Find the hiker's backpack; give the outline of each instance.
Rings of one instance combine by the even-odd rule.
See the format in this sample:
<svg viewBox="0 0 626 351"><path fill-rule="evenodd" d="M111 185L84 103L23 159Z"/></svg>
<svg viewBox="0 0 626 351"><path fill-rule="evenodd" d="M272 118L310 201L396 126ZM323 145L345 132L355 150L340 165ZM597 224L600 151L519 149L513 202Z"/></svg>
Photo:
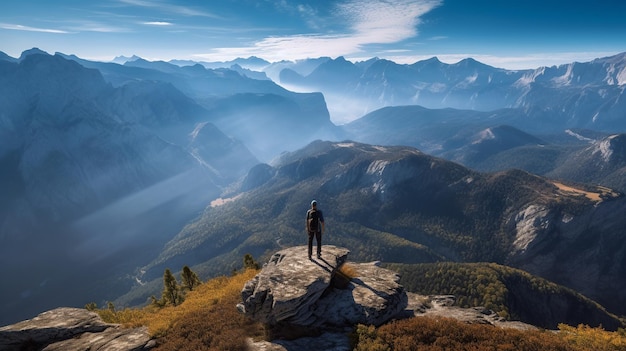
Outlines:
<svg viewBox="0 0 626 351"><path fill-rule="evenodd" d="M308 230L310 232L318 232L319 230L319 215L316 209L311 209L309 212L307 220Z"/></svg>

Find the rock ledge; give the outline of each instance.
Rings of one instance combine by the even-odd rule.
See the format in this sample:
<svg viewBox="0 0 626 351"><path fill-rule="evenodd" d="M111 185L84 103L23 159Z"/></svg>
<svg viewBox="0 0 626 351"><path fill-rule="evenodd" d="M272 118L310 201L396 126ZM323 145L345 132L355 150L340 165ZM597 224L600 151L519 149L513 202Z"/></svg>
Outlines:
<svg viewBox="0 0 626 351"><path fill-rule="evenodd" d="M35 318L0 328L0 350L6 351L21 350L70 351L99 350L122 351L133 351L146 350L155 346L155 342L150 337L146 328L123 328L116 324L105 323L96 313L77 308L59 308L39 314Z"/></svg>

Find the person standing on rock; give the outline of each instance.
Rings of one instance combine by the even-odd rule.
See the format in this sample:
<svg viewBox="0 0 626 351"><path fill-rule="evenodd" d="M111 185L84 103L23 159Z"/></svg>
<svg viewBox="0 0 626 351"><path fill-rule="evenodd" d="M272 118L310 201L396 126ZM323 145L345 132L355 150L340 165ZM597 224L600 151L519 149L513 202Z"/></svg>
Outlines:
<svg viewBox="0 0 626 351"><path fill-rule="evenodd" d="M317 242L317 258L321 258L321 241L325 226L324 225L324 218L321 210L317 209L317 201L313 200L311 203L311 208L307 211L306 218L306 228L308 235L308 256L311 260L312 252L313 237L315 237Z"/></svg>

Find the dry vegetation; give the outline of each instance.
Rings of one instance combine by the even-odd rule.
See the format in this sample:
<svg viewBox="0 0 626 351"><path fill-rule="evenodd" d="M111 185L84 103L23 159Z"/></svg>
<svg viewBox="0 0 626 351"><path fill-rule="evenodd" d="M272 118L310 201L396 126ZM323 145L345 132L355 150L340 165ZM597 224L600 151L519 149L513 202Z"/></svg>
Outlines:
<svg viewBox="0 0 626 351"><path fill-rule="evenodd" d="M596 191L591 191L583 189L576 188L557 182L552 182L559 190L565 194L570 194L584 196L590 200L596 202L600 202L607 198L617 197L619 194L611 189L604 187L599 186L594 189Z"/></svg>
<svg viewBox="0 0 626 351"><path fill-rule="evenodd" d="M525 331L498 328L488 325L468 324L445 318L416 317L387 324L378 328L358 325L353 334L354 350L361 351L408 350L433 351L452 350L547 351L581 351L586 350L609 351L626 350L626 334L622 329L618 332L607 332L599 328L560 326L561 332L543 331ZM141 309L125 309L117 312L111 307L97 311L106 322L119 323L129 327L145 325L158 341L157 351L224 350L230 351L247 350L247 338L264 339L268 334L265 326L251 321L239 314L235 307L241 298L240 292L244 284L259 271L254 269L248 269L234 276L215 278L188 292L184 302L177 306L158 307L151 305ZM349 278L357 273L353 266L345 265L342 269L342 274Z"/></svg>
<svg viewBox="0 0 626 351"><path fill-rule="evenodd" d="M251 321L239 314L235 306L241 299L241 290L244 284L259 271L250 269L231 277L221 277L210 280L188 293L184 301L179 305L160 308L151 305L141 309L126 309L119 311L108 309L97 311L106 322L119 323L130 327L143 325L147 326L151 335L158 339L158 346L155 351L174 350L180 351L193 350L245 350L247 337L260 338L264 337L264 329L262 325Z"/></svg>
<svg viewBox="0 0 626 351"><path fill-rule="evenodd" d="M524 331L512 329L499 328L488 325L463 323L452 319L440 318L417 317L410 319L393 322L378 328L360 325L355 334L355 351L411 351L415 350L426 351L441 351L445 350L468 351L572 351L617 351L626 349L626 336L622 333L607 332L598 328L561 326L561 332L557 333L550 331Z"/></svg>

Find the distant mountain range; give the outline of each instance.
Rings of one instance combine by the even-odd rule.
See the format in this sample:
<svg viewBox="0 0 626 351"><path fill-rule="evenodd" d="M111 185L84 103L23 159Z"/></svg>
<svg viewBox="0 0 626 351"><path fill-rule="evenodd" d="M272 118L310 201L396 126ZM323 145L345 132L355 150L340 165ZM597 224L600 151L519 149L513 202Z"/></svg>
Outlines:
<svg viewBox="0 0 626 351"><path fill-rule="evenodd" d="M626 178L622 176L626 173L626 151L623 144L625 134L576 129L563 129L559 132L547 130L539 134L531 134L524 131L524 113L519 109L503 109L487 112L468 110L445 109L435 110L417 106L399 106L382 108L342 127L350 139L372 144L413 146L427 153L460 163L475 170L486 171L500 171L513 168L522 169L536 174L583 183L599 184L626 192Z"/></svg>
<svg viewBox="0 0 626 351"><path fill-rule="evenodd" d="M623 201L614 191L582 182L624 189L624 54L583 63L522 71L505 71L469 59L450 66L433 59L405 66L378 59L352 63L340 57L270 63L255 57L222 63L150 62L137 57L118 58L115 63L92 62L72 55L46 53L32 48L16 59L0 52L0 206L0 260L12 284L0 292L0 324L32 316L45 308L113 300L137 283L158 280L164 268L201 263L204 277L234 269L245 252L260 256L282 245L301 244L301 204L318 197L330 210L329 239L355 250L356 260L393 259L398 262L490 261L513 265L579 290L617 312L624 296L617 292L613 300L602 291L622 291L622 241L617 235ZM353 114L355 121L339 126L331 122L327 101ZM121 300L140 304L151 284L133 290ZM513 168L579 183L572 189ZM579 267L594 284L586 284L570 274L569 267ZM276 83L303 86L314 93L295 93ZM582 188L604 201L584 198ZM482 174L474 170L503 172Z"/></svg>
<svg viewBox="0 0 626 351"><path fill-rule="evenodd" d="M410 64L399 64L386 60L372 60L361 63L352 63L341 57L323 62L309 74L303 75L291 70L282 70L279 82L323 92L327 99L351 101L362 108L348 119L354 119L384 106L418 105L433 109L448 108L490 111L505 108L518 108L522 110L528 131L541 132L566 128L585 128L608 131L617 128L623 131L626 125L623 115L626 105L623 87L626 83L626 53L598 59L589 62L539 68L532 70L508 70L491 67L469 58L454 64L446 64L435 58Z"/></svg>

